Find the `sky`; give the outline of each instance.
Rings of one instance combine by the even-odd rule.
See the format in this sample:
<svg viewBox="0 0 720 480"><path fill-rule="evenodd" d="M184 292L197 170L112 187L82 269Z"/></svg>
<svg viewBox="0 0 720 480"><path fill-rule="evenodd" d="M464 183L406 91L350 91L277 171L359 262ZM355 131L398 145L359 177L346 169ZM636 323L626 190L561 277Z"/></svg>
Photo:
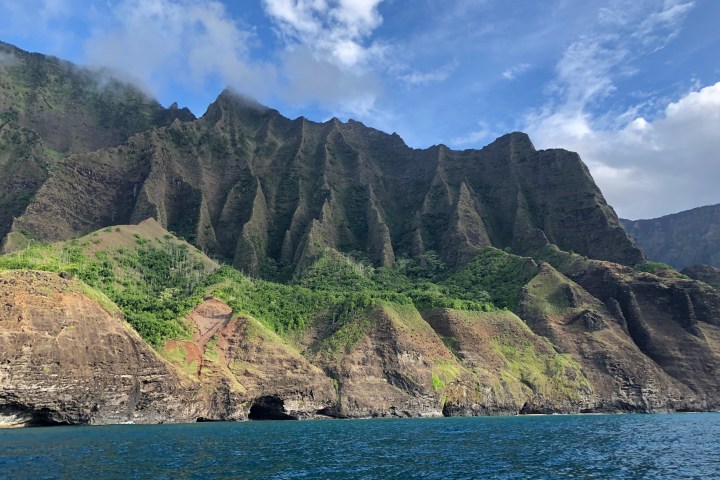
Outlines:
<svg viewBox="0 0 720 480"><path fill-rule="evenodd" d="M253 0L0 0L0 39L26 50L54 55L82 65L107 67L167 105L177 102L200 116L225 87L231 87L292 118L302 115L314 121L352 118L389 133L398 132L410 147L423 148L442 143L456 149L481 148L511 130L528 132L537 149L565 148L579 153L607 199L621 217L633 219L655 217L720 201L720 0Z"/></svg>

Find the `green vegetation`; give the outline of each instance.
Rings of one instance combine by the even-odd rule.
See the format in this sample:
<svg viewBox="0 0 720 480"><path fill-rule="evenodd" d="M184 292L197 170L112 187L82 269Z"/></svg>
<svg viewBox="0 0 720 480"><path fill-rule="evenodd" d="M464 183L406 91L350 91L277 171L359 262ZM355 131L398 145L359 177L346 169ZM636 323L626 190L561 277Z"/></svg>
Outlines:
<svg viewBox="0 0 720 480"><path fill-rule="evenodd" d="M432 383L433 389L436 393L442 391L446 388L446 386L445 382L440 379L434 372L432 375Z"/></svg>
<svg viewBox="0 0 720 480"><path fill-rule="evenodd" d="M313 349L315 353L338 360L344 355L350 353L353 349L364 337L370 330L373 324L372 320L367 316L353 316L347 315L339 321L338 329L329 336L324 339L317 348Z"/></svg>
<svg viewBox="0 0 720 480"><path fill-rule="evenodd" d="M463 296L451 293L452 288L438 281L444 268L439 265L439 260L432 254L425 256L431 260L423 267L420 262L408 259L400 259L395 266L374 268L369 261L355 260L335 252L325 251L319 257L296 281L297 285L317 291L328 292L335 295L345 295L349 292L356 292L360 298L368 298L368 306L373 306L380 300L403 305L413 305L418 309L441 308L452 308L461 310L490 311L495 309L486 292L476 292Z"/></svg>
<svg viewBox="0 0 720 480"><path fill-rule="evenodd" d="M216 363L220 360L219 352L217 348L217 342L218 340L216 335L209 341L205 347L204 359L211 362Z"/></svg>
<svg viewBox="0 0 720 480"><path fill-rule="evenodd" d="M170 362L180 366L183 372L191 378L196 378L198 367L197 361L194 360L188 364L187 357L186 347L181 342L171 349L164 349L160 350L163 356Z"/></svg>
<svg viewBox="0 0 720 480"><path fill-rule="evenodd" d="M649 273L656 274L661 271L665 270L670 271L676 270L671 266L667 264L660 262L655 262L649 261L644 263L634 265L633 268L639 271Z"/></svg>
<svg viewBox="0 0 720 480"><path fill-rule="evenodd" d="M482 292L471 295L480 300L451 296L449 287L431 281L438 270L437 261L428 268L421 267L415 261L403 260L396 267L374 268L367 262L356 261L336 252L325 251L291 286L258 279L250 279L228 265L211 272L193 255L189 254L189 247L168 235L152 240L133 233L133 247L88 252L92 247L103 248L98 235L89 235L82 243L77 240L57 245L46 245L33 241L23 250L0 257L0 269L30 269L69 273L100 292L119 307L126 319L146 341L158 347L168 339L185 337L191 332L183 318L209 292L227 303L235 313L244 313L252 316L280 335L311 325L320 315L328 318L337 328L326 347L334 351L346 350L358 340L367 325L357 321L361 314L383 302L423 309L440 307L479 311L491 311L495 307L487 300L488 295ZM106 228L103 233L113 233Z"/></svg>
<svg viewBox="0 0 720 480"><path fill-rule="evenodd" d="M498 336L492 340L495 351L503 357L507 366L504 373L508 376L519 381L531 390L545 395L560 394L569 398L577 398L582 391L591 391L590 385L583 375L579 366L570 355L556 353L548 341L548 352L541 352L530 342L502 336Z"/></svg>
<svg viewBox="0 0 720 480"><path fill-rule="evenodd" d="M654 274L656 275L661 274L667 277L681 278L688 279L689 277L679 272L673 267L665 263L649 261L644 263L633 265L633 268L638 271Z"/></svg>
<svg viewBox="0 0 720 480"><path fill-rule="evenodd" d="M96 297L110 310L114 302L131 325L152 345L161 346L167 339L188 337L190 330L183 317L207 294L212 294L227 303L235 313L251 315L280 336L313 325L318 318L325 318L333 331L316 349L333 354L350 351L372 326L364 313L384 302L409 318L414 310L440 307L472 311L497 311L490 298L496 299L501 306L511 305L534 267L525 259L494 249L487 249L464 269L443 280L446 268L432 251L419 261L400 259L394 267L375 268L367 261L354 259L333 251L326 251L290 285L249 278L231 267L223 266L212 271L187 246L169 235L151 240L135 233L123 248L102 250L101 236L90 235L84 240L46 246L32 240L24 250L0 257L0 269L31 269L69 273L97 291ZM438 378L444 382L448 380L447 372L440 372ZM105 228L101 234L115 235L112 230Z"/></svg>
<svg viewBox="0 0 720 480"><path fill-rule="evenodd" d="M460 372L458 364L453 360L437 360L432 369L432 383L434 391L437 392L444 391L447 384L451 382L457 378Z"/></svg>
<svg viewBox="0 0 720 480"><path fill-rule="evenodd" d="M538 268L534 261L528 258L512 255L495 248L489 247L481 251L477 257L443 282L449 293L457 298L466 300L491 302L501 308L514 309L517 305L518 298L523 287L529 281L537 274Z"/></svg>
<svg viewBox="0 0 720 480"><path fill-rule="evenodd" d="M78 278L97 290L117 305L124 314L126 319L146 341L156 346L161 345L166 339L188 336L189 326L181 319L202 299L204 266L188 254L188 246L168 241L155 246L143 246L133 250L99 251L92 255L85 252L84 245L72 241L63 245L46 245L33 242L24 250L0 257L0 269L30 269L57 272L65 272Z"/></svg>

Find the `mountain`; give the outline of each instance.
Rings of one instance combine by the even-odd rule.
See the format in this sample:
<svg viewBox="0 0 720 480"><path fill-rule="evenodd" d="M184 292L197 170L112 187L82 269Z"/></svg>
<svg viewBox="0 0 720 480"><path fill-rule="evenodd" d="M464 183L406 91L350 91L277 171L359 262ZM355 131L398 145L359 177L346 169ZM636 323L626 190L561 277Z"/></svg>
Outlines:
<svg viewBox="0 0 720 480"><path fill-rule="evenodd" d="M620 220L625 228L651 259L669 264L678 269L690 266L701 264L720 267L720 204L695 208L690 210L654 219L642 220Z"/></svg>
<svg viewBox="0 0 720 480"><path fill-rule="evenodd" d="M175 118L185 121L195 119L190 110L173 107L167 109L135 87L117 80L108 72L79 67L65 61L35 53L29 53L0 41L0 237L4 238L10 231L13 218L21 215L39 188L51 175L58 161L69 154L83 153L124 143L134 134L156 126L169 125Z"/></svg>
<svg viewBox="0 0 720 480"><path fill-rule="evenodd" d="M214 420L545 413L703 411L720 408L720 293L712 270L683 275L672 269L657 270L628 235L577 154L561 150L536 150L525 133L509 133L480 150L455 151L441 145L422 150L410 148L399 138L354 122L293 120L226 89L198 120L179 108L164 109L121 82L108 91L102 77L66 63L3 45L0 70L3 80L0 137L0 218L5 219L0 275L0 425L141 422L145 423ZM77 107L76 116L60 117L32 93L42 91L50 106ZM54 72L23 88L33 69ZM111 134L98 130L102 118L116 122Z"/></svg>
<svg viewBox="0 0 720 480"><path fill-rule="evenodd" d="M192 241L208 254L231 261L238 268L257 276L268 264L293 271L311 259L319 246L366 255L376 265L391 265L398 256L419 256L434 250L451 266L461 266L488 245L526 255L550 243L591 257L630 264L643 262L644 256L627 235L577 155L563 150L536 151L525 133L508 134L481 150L454 151L442 145L423 150L409 149L397 135L388 135L351 120L347 124L334 119L320 125L302 118L291 120L226 90L199 120L145 132L116 148L75 155L61 161L23 213L15 221L12 229L46 241L64 240L112 224L138 222L152 216L168 229Z"/></svg>
<svg viewBox="0 0 720 480"><path fill-rule="evenodd" d="M681 273L693 279L701 281L719 290L720 290L720 268L712 267L708 265L704 265L700 264L687 267L681 270Z"/></svg>

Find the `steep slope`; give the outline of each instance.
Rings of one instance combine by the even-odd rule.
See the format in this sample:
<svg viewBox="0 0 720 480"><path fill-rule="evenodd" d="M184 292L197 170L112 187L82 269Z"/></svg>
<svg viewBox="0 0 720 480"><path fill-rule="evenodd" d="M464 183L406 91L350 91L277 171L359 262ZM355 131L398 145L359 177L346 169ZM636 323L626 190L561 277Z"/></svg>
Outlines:
<svg viewBox="0 0 720 480"><path fill-rule="evenodd" d="M334 411L336 396L332 381L317 367L311 364L280 337L257 320L247 315L233 315L232 309L222 302L212 297L207 298L190 313L189 318L193 325L193 339L170 340L163 348L162 353L199 385L209 398L209 403L215 406L204 419L290 419L319 417Z"/></svg>
<svg viewBox="0 0 720 480"><path fill-rule="evenodd" d="M343 123L335 119L319 125L301 118L291 120L226 90L198 121L143 133L122 147L64 158L13 227L46 240L61 240L114 223L133 223L152 216L170 230L178 233L209 253L227 259L245 271L258 276L271 264L289 272L311 260L323 246L346 252L359 251L377 265L392 265L397 255L418 256L433 250L452 266L463 265L488 244L526 254L549 243L593 257L631 264L643 261L643 253L631 242L577 155L561 150L536 151L525 133L508 134L482 150L453 151L443 146L422 150L409 149L397 135L388 135L353 121Z"/></svg>
<svg viewBox="0 0 720 480"><path fill-rule="evenodd" d="M352 417L514 414L522 413L705 410L718 408L720 367L720 293L704 283L680 278L665 278L547 247L533 260L490 248L441 284L404 277L399 269L361 266L337 253L320 257L298 281L314 289L250 279L217 264L166 232L155 220L136 225L108 228L64 244L31 247L0 259L1 268L39 267L56 273L1 270L0 355L0 413L4 424L137 422ZM485 298L502 300L520 315L490 307ZM122 320L121 313L157 350L150 349ZM493 285L489 292L466 289L465 285ZM73 274L94 286L66 279ZM476 301L454 296L465 292Z"/></svg>
<svg viewBox="0 0 720 480"><path fill-rule="evenodd" d="M671 409L717 408L720 370L720 358L717 341L720 322L720 292L701 282L675 277L661 277L616 264L593 260L547 248L541 256L565 275L558 277L555 271L547 267L536 282L543 289L541 309L533 308L532 291L527 292L520 306L520 313L536 333L548 337L562 349L570 353L579 348L579 355L586 362L595 364L593 368L615 377L614 382L624 382L637 398L651 409L663 404ZM647 357L642 361L630 359L640 353ZM618 351L621 342L629 345ZM665 373L659 375L656 366ZM644 362L648 366L637 369Z"/></svg>
<svg viewBox="0 0 720 480"><path fill-rule="evenodd" d="M48 177L48 170L52 159L48 155L40 138L37 133L23 128L12 122L0 123L0 237L5 238L11 230L13 219L22 214L38 189Z"/></svg>
<svg viewBox="0 0 720 480"><path fill-rule="evenodd" d="M18 126L37 132L48 148L57 153L80 153L121 144L134 134L154 126L169 125L176 117L184 121L193 120L195 116L187 109L165 108L136 88L115 78L108 72L79 67L68 62L36 53L30 53L0 41L0 123L13 122Z"/></svg>
<svg viewBox="0 0 720 480"><path fill-rule="evenodd" d="M53 57L23 51L0 41L0 238L5 239L11 228L13 218L21 215L38 189L53 171L58 160L71 153L83 153L124 143L135 133L157 126L168 125L177 118L186 122L195 118L188 109L165 108L136 88L113 78L108 72L96 71L76 66Z"/></svg>
<svg viewBox="0 0 720 480"><path fill-rule="evenodd" d="M77 282L65 280L52 273L10 271L0 273L0 297L3 307L0 311L0 377L0 425L44 424L111 423L128 422L147 423L192 421L202 407L193 403L195 395L168 364L162 361L146 343L120 319L117 310L111 314L87 296L88 290Z"/></svg>
<svg viewBox="0 0 720 480"><path fill-rule="evenodd" d="M720 267L720 205L712 205L697 208L686 211L649 220L620 220L627 231L642 248L650 259L668 264L678 269L694 265L702 264Z"/></svg>
<svg viewBox="0 0 720 480"><path fill-rule="evenodd" d="M706 265L695 265L682 269L681 273L689 277L703 282L719 290L720 290L720 268L713 267Z"/></svg>

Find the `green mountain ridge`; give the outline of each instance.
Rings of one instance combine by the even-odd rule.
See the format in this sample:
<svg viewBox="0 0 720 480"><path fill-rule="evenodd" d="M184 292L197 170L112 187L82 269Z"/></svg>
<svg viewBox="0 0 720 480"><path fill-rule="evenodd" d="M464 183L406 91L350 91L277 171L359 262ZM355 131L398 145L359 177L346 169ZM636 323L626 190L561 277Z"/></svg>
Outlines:
<svg viewBox="0 0 720 480"><path fill-rule="evenodd" d="M44 182L51 176L59 161L69 154L84 153L125 143L132 135L154 126L169 125L176 119L187 121L195 118L189 110L175 108L165 109L158 102L131 85L115 80L110 73L79 67L65 61L39 54L26 52L6 43L0 42L0 150L0 237L5 238L11 230L13 218L21 215Z"/></svg>
<svg viewBox="0 0 720 480"><path fill-rule="evenodd" d="M561 150L536 150L527 135L515 131L480 150L455 151L441 145L422 150L409 148L397 134L389 135L356 122L293 120L226 89L198 120L175 108L164 109L126 85L109 93L65 62L1 45L15 59L0 66L3 122L0 131L0 210L4 255L0 256L0 355L0 424L159 422L279 418L471 415L565 412L688 411L718 409L720 384L720 296L710 271L698 282L669 269L658 271L629 237L577 154ZM35 90L53 105L80 106L59 124ZM112 138L97 134L98 111L116 127ZM116 91L128 93L114 104Z"/></svg>
<svg viewBox="0 0 720 480"><path fill-rule="evenodd" d="M257 276L267 262L293 273L314 255L317 245L366 255L376 265L391 265L398 255L417 256L436 250L443 260L456 267L468 262L481 248L491 245L527 254L550 243L593 257L631 264L643 262L643 253L631 242L577 155L560 150L536 151L524 133L508 134L482 150L453 151L441 145L424 151L407 148L398 136L388 135L353 121L344 124L334 119L321 125L304 119L288 120L272 110L252 105L226 90L199 120L137 134L127 145L63 159L12 228L43 240L58 241L117 223L135 223L150 217L196 244L207 253L229 261L246 272Z"/></svg>

